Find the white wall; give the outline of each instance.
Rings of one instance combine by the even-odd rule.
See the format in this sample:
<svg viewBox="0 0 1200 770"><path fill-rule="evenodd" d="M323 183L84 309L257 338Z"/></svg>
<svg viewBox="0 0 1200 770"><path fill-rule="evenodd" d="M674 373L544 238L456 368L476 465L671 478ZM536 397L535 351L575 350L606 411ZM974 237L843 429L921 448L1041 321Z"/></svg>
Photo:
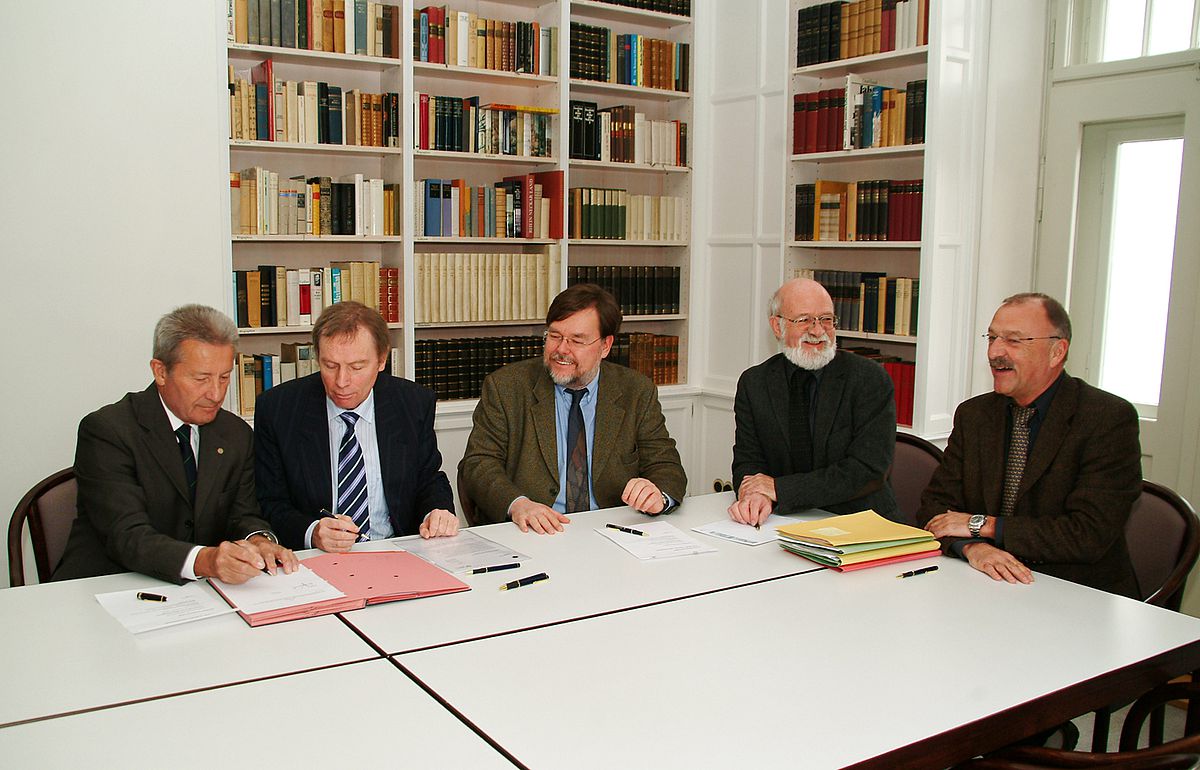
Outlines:
<svg viewBox="0 0 1200 770"><path fill-rule="evenodd" d="M37 480L72 463L77 423L84 414L150 382L151 328L158 317L178 304L195 301L225 308L228 256L226 185L220 110L224 29L217 3L110 0L98 3L34 3L8 3L0 30L0 68L5 74L7 114L0 131L0 165L7 181L0 188L0 253L6 278L0 300L10 374L1 401L0 511L12 511L25 491ZM7 586L7 555L2 578Z"/></svg>

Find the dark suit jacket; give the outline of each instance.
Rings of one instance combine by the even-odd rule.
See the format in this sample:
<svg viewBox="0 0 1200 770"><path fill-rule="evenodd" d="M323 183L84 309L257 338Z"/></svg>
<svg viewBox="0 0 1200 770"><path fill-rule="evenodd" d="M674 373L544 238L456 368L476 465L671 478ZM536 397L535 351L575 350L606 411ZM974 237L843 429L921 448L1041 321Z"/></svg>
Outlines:
<svg viewBox="0 0 1200 770"><path fill-rule="evenodd" d="M481 399L473 414L473 428L458 472L469 497L477 504L477 518L484 522L506 522L508 506L520 496L551 506L559 491L554 385L540 357L511 364L489 375L483 383ZM669 436L654 384L643 374L603 360L597 396L591 472L594 498L601 508L623 505L621 495L630 478L645 477L678 502L686 492L686 477L673 439Z"/></svg>
<svg viewBox="0 0 1200 770"><path fill-rule="evenodd" d="M267 390L257 398L255 410L255 472L259 504L284 546L304 549L304 534L323 508L333 509L331 467L325 390L318 372ZM395 536L415 534L426 513L439 507L454 512L452 493L442 467L434 431L435 395L428 389L381 372L373 388L377 439L384 492Z"/></svg>
<svg viewBox="0 0 1200 770"><path fill-rule="evenodd" d="M1031 449L1013 514L1003 521L1003 548L1037 571L1123 595L1136 596L1137 589L1124 535L1125 524L1141 488L1140 444L1137 413L1129 402L1069 376L1061 381ZM923 524L937 514L950 510L999 516L1006 454L1007 397L992 392L970 399L959 406L943 460L924 493L918 519ZM957 538L943 538L943 548L947 553Z"/></svg>
<svg viewBox="0 0 1200 770"><path fill-rule="evenodd" d="M195 506L191 503L177 440L153 382L146 390L132 394L85 417L79 425L75 467L78 485L77 514L62 561L53 575L54 580L79 578L131 570L178 583L186 556L195 545L215 546L223 541L241 539L254 531L268 529L255 501L252 456L252 432L243 420L222 409L210 424L201 426Z"/></svg>
<svg viewBox="0 0 1200 770"><path fill-rule="evenodd" d="M820 376L813 435L813 471L806 473L791 473L788 363L782 352L743 373L739 380L735 400L736 427L732 469L735 490L745 476L761 473L775 477L777 512L782 513L817 507L842 515L870 508L886 518L898 518L898 508L886 477L893 458L896 426L893 384L881 365L857 355L839 351Z"/></svg>

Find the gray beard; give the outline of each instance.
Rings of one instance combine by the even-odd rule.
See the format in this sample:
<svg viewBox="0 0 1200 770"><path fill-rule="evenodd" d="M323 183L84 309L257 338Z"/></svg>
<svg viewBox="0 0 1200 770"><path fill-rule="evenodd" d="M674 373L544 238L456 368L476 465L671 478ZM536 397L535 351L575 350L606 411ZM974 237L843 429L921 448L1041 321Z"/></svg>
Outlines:
<svg viewBox="0 0 1200 770"><path fill-rule="evenodd" d="M786 358L797 367L810 371L814 371L824 368L833 360L836 354L836 347L832 340L827 340L827 345L817 352L807 352L802 346L790 347L780 344L781 349Z"/></svg>
<svg viewBox="0 0 1200 770"><path fill-rule="evenodd" d="M575 389L589 385L595 378L599 371L601 362L599 360L594 368L582 373L578 378L572 378L557 374L548 365L546 368L553 381L558 385L562 387L570 387Z"/></svg>

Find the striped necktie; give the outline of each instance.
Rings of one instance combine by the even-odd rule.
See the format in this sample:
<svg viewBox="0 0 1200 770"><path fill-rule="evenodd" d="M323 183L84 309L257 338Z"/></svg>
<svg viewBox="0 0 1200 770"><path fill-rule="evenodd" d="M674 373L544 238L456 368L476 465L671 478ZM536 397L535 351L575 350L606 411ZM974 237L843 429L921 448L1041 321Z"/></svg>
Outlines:
<svg viewBox="0 0 1200 770"><path fill-rule="evenodd" d="M351 518L359 530L360 537L366 538L369 533L369 512L365 466L362 450L355 433L355 425L360 416L351 410L338 415L345 424L345 429L338 452L338 490L337 513Z"/></svg>
<svg viewBox="0 0 1200 770"><path fill-rule="evenodd" d="M197 474L197 465L191 442L191 424L184 423L175 431L189 492L189 499L194 505Z"/></svg>

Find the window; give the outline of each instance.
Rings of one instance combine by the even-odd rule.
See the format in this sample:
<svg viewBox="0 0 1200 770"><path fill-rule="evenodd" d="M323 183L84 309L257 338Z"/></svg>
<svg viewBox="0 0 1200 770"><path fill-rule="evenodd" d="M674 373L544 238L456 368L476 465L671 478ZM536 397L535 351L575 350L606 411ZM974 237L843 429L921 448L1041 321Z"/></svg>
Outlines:
<svg viewBox="0 0 1200 770"><path fill-rule="evenodd" d="M1069 52L1069 63L1075 65L1135 59L1197 48L1197 21L1200 16L1200 0L1074 0L1071 6Z"/></svg>

